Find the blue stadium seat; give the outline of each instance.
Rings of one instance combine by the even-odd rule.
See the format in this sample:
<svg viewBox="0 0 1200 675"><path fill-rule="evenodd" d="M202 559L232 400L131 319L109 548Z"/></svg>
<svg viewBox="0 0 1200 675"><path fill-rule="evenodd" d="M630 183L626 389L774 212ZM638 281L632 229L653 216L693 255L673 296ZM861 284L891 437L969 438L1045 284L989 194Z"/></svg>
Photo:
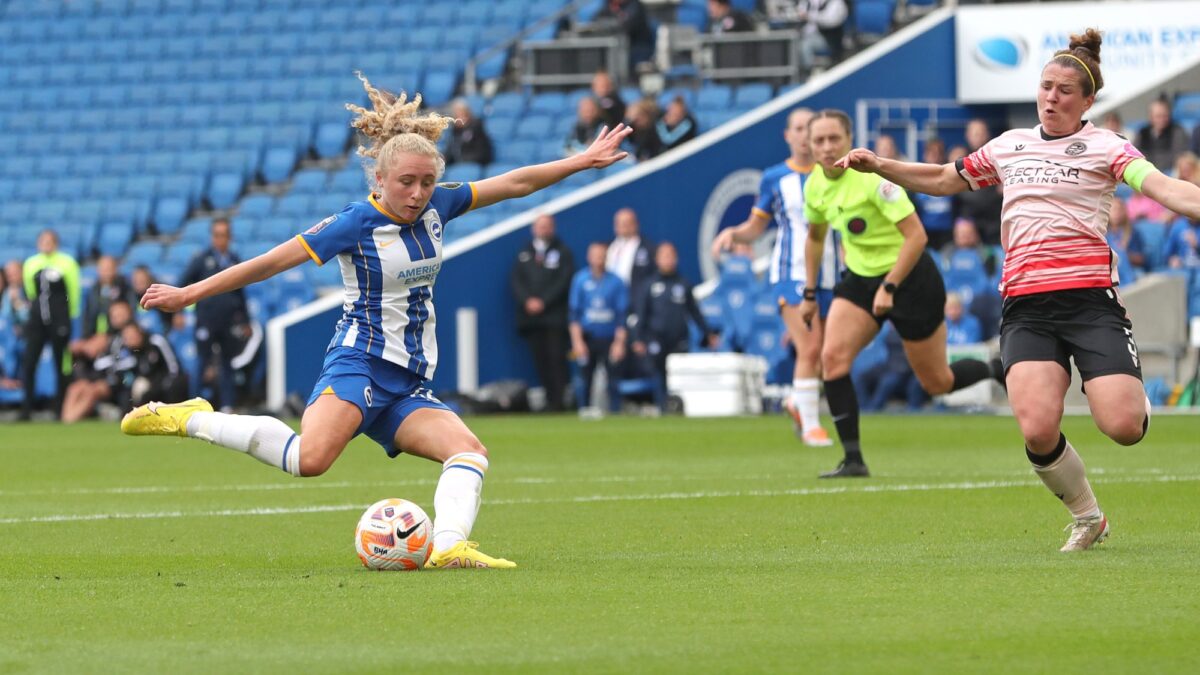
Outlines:
<svg viewBox="0 0 1200 675"><path fill-rule="evenodd" d="M360 164L353 157L345 168L334 175L330 183L330 190L337 192L352 192L365 193L367 186L365 174Z"/></svg>
<svg viewBox="0 0 1200 675"><path fill-rule="evenodd" d="M318 157L324 159L342 156L345 152L351 136L349 127L344 121L332 121L330 122L323 122L317 126L313 147Z"/></svg>
<svg viewBox="0 0 1200 675"><path fill-rule="evenodd" d="M696 106L697 110L706 111L724 111L730 108L733 98L733 94L732 90L729 86L723 85L710 84L701 88L697 94L696 99Z"/></svg>
<svg viewBox="0 0 1200 675"><path fill-rule="evenodd" d="M238 215L241 217L251 217L255 218L264 217L270 215L274 208L274 199L270 194L261 193L250 195L243 199L238 206Z"/></svg>
<svg viewBox="0 0 1200 675"><path fill-rule="evenodd" d="M539 141L528 139L522 140L513 140L495 144L495 157L497 161L520 166L533 163L538 152Z"/></svg>
<svg viewBox="0 0 1200 675"><path fill-rule="evenodd" d="M739 86L735 95L733 104L735 108L742 110L746 110L763 104L772 99L772 90L770 85L765 83L751 83Z"/></svg>
<svg viewBox="0 0 1200 675"><path fill-rule="evenodd" d="M877 39L887 34L890 29L892 21L892 15L895 8L895 0L858 0L853 8L854 26L860 38Z"/></svg>
<svg viewBox="0 0 1200 675"><path fill-rule="evenodd" d="M526 104L526 98L524 94L520 92L503 92L493 97L488 106L488 116L500 116L517 117L521 115L525 112Z"/></svg>
<svg viewBox="0 0 1200 675"><path fill-rule="evenodd" d="M329 178L328 172L321 169L306 169L297 172L293 177L291 188L292 192L298 194L316 194L324 192Z"/></svg>
<svg viewBox="0 0 1200 675"><path fill-rule="evenodd" d="M117 257L123 256L130 244L133 237L134 229L132 224L127 222L105 222L100 228L96 243L96 247L99 254Z"/></svg>
<svg viewBox="0 0 1200 675"><path fill-rule="evenodd" d="M290 176L296 165L298 158L298 152L292 147L271 147L265 152L262 163L261 174L264 180L269 183L275 183L284 181Z"/></svg>
<svg viewBox="0 0 1200 675"><path fill-rule="evenodd" d="M246 179L244 171L233 171L213 172L206 194L206 198L210 206L215 209L227 209L234 205L244 188Z"/></svg>
<svg viewBox="0 0 1200 675"><path fill-rule="evenodd" d="M135 267L141 265L145 265L149 266L160 262L163 258L164 249L163 245L156 242L140 242L132 245L126 253L123 262L127 267Z"/></svg>
<svg viewBox="0 0 1200 675"><path fill-rule="evenodd" d="M177 232L182 225L189 211L190 200L183 197L160 197L155 204L152 218L156 229L159 234L171 235Z"/></svg>
<svg viewBox="0 0 1200 675"><path fill-rule="evenodd" d="M426 74L422 92L426 105L437 107L444 105L450 101L457 83L458 75L455 71L433 71Z"/></svg>
<svg viewBox="0 0 1200 675"><path fill-rule="evenodd" d="M555 125L555 119L548 115L530 114L520 119L516 127L514 136L519 139L536 140L544 140L549 129L553 129Z"/></svg>
<svg viewBox="0 0 1200 675"><path fill-rule="evenodd" d="M702 33L707 30L708 22L707 10L704 4L684 3L677 5L675 16L675 23L685 26L690 26Z"/></svg>
<svg viewBox="0 0 1200 675"><path fill-rule="evenodd" d="M273 211L276 216L284 216L298 218L305 218L312 214L313 208L312 206L313 196L296 194L287 194L276 199Z"/></svg>
<svg viewBox="0 0 1200 675"><path fill-rule="evenodd" d="M1164 252L1169 226L1146 219L1139 219L1133 223L1133 228L1141 238L1146 259L1146 268L1152 272L1162 268L1166 263Z"/></svg>
<svg viewBox="0 0 1200 675"><path fill-rule="evenodd" d="M467 182L476 181L482 178L483 174L483 167L477 163L461 162L448 166L442 180L445 182Z"/></svg>

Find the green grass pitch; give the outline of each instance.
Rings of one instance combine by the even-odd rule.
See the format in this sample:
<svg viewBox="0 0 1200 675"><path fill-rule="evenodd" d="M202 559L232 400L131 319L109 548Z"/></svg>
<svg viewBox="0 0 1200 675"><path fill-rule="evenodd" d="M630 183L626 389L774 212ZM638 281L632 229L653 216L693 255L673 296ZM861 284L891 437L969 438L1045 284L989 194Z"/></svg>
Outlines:
<svg viewBox="0 0 1200 675"><path fill-rule="evenodd" d="M431 511L437 466L405 456L391 462L367 438L357 439L326 476L300 481L232 452L187 439L124 439L113 424L0 425L0 673L441 672L888 672L1194 673L1200 670L1200 424L1196 418L1159 416L1143 444L1124 449L1101 437L1087 417L1066 420L1066 432L1083 456L1114 530L1108 544L1072 557L1058 553L1069 515L1029 471L1012 418L997 417L865 417L864 441L873 479L831 483L815 478L838 461L838 449L802 449L782 418L695 420L675 418L581 421L571 417L474 418L468 421L491 451L492 463L474 536L485 551L520 563L512 572L377 573L362 569L353 551L352 532L362 508L383 497L408 497Z"/></svg>

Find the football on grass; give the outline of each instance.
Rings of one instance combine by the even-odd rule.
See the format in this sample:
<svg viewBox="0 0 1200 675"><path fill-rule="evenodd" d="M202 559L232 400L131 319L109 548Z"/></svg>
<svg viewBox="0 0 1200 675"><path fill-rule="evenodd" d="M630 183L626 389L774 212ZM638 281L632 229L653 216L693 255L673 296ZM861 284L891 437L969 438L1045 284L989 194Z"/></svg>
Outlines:
<svg viewBox="0 0 1200 675"><path fill-rule="evenodd" d="M355 537L356 550L363 565L372 570L418 570L423 568L431 553L432 537L432 525L427 515L418 505L404 499L390 498L375 503L364 512L357 525Z"/></svg>

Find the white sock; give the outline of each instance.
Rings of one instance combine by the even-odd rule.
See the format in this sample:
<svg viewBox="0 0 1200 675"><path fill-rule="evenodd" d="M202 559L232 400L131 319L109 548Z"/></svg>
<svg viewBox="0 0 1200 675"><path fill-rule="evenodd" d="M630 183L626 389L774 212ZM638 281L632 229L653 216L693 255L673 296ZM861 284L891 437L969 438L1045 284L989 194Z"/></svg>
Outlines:
<svg viewBox="0 0 1200 675"><path fill-rule="evenodd" d="M793 380L792 401L800 416L803 432L819 427L819 392L820 380L813 378L806 378Z"/></svg>
<svg viewBox="0 0 1200 675"><path fill-rule="evenodd" d="M1062 455L1049 466L1034 466L1035 472L1052 493L1058 496L1076 519L1097 516L1101 513L1095 496L1087 479L1084 465L1080 457L1070 443L1066 442Z"/></svg>
<svg viewBox="0 0 1200 675"><path fill-rule="evenodd" d="M477 453L459 453L444 461L442 474L435 492L434 503L435 509L433 551L443 551L468 538L479 510L483 480L488 468L488 458Z"/></svg>
<svg viewBox="0 0 1200 675"><path fill-rule="evenodd" d="M189 419L187 425L187 435L245 453L264 463L281 469L295 476L300 476L300 455L301 437L283 422L272 417L239 415L216 412L195 412Z"/></svg>

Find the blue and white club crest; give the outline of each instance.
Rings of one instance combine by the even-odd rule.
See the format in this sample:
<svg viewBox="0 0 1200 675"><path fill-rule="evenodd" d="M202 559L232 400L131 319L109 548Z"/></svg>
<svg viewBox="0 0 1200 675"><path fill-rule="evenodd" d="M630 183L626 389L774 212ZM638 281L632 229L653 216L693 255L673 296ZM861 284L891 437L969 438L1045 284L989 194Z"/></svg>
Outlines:
<svg viewBox="0 0 1200 675"><path fill-rule="evenodd" d="M440 241L442 238L443 226L436 210L431 209L424 214L423 219L427 227L431 237L436 241Z"/></svg>

